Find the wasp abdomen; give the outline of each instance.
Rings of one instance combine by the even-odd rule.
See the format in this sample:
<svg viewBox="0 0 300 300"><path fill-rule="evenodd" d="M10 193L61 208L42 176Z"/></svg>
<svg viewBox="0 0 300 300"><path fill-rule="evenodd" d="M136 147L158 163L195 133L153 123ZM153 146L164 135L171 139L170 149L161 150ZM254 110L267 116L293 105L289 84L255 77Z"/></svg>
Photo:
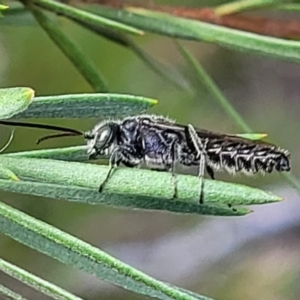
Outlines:
<svg viewBox="0 0 300 300"><path fill-rule="evenodd" d="M234 143L218 141L214 142L208 142L206 145L206 150L208 158L208 164L216 170L224 168L231 173L238 172L242 172L246 174L254 174L258 172L266 173L270 173L275 170L280 171L290 171L289 155L288 151L280 149L275 146L266 144L254 144Z"/></svg>

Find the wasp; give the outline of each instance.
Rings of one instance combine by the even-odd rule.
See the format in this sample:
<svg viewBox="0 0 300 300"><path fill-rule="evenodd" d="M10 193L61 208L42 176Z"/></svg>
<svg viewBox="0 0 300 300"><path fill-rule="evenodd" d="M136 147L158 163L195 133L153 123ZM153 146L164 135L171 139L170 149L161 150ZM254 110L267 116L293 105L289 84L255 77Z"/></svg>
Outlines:
<svg viewBox="0 0 300 300"><path fill-rule="evenodd" d="M203 203L204 198L203 191L205 169L211 179L215 179L214 172L224 169L230 173L240 172L249 175L259 173L265 173L290 171L290 153L286 150L280 148L275 145L259 140L252 140L228 134L218 133L196 128L192 124L182 125L168 118L154 115L138 115L116 120L106 120L98 124L91 130L86 132L60 127L48 125L22 123L6 121L0 121L0 125L4 123L11 125L42 128L63 131L63 133L45 136L38 140L38 143L51 138L66 136L82 135L87 143L87 154L89 159L93 160L105 155L109 157L109 169L105 178L99 187L99 192L102 192L114 169L121 164L131 168L144 165L154 170L171 172L174 190L172 198L177 198L176 166L198 166L199 188L199 202Z"/></svg>

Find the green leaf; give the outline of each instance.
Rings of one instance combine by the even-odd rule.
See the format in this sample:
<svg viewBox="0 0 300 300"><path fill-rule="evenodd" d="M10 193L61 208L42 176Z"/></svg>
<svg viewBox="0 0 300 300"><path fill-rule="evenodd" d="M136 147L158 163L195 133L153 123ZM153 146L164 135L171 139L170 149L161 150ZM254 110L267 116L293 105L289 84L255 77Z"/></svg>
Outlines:
<svg viewBox="0 0 300 300"><path fill-rule="evenodd" d="M205 213L206 205L199 205L199 180L196 176L184 175L178 175L178 199L172 200L173 191L173 187L170 173L146 170L125 168L118 168L113 174L102 193L98 193L99 186L106 176L108 170L108 166L101 166L93 164L87 164L75 162L68 162L45 159L40 159L2 156L1 163L18 175L21 178L28 178L49 183L69 186L70 191L74 190L73 194L69 195L69 198L78 201L135 207L147 209L164 209L172 211L196 213ZM279 197L255 188L248 187L243 185L212 180L205 180L204 191L205 199L205 203L226 204L243 204L248 205L281 201ZM23 185L27 190L27 186L35 183L29 182L7 183L3 180L0 186L10 184L16 188ZM225 206L220 210L220 214L232 214L232 210ZM207 214L216 214L215 207ZM80 191L76 186L86 188ZM83 197L86 192L89 197ZM80 197L78 193L82 193Z"/></svg>
<svg viewBox="0 0 300 300"><path fill-rule="evenodd" d="M214 300L203 296L200 296L200 295L190 291L182 288L178 288L178 290L184 292L193 297L199 300Z"/></svg>
<svg viewBox="0 0 300 300"><path fill-rule="evenodd" d="M77 19L83 22L100 26L105 26L114 29L122 31L133 34L142 35L143 33L142 31L131 26L128 26L118 22L113 21L109 19L98 16L92 13L86 12L80 9L78 9L68 5L51 0L33 0L32 2L39 6L52 12L54 12L64 16L69 17L72 19Z"/></svg>
<svg viewBox="0 0 300 300"><path fill-rule="evenodd" d="M185 89L189 91L187 82L185 78L176 70L169 67L168 67L161 62L155 59L155 58L145 51L131 40L128 39L128 46L139 58L157 74L163 78L167 79L170 82L176 85L177 88Z"/></svg>
<svg viewBox="0 0 300 300"><path fill-rule="evenodd" d="M9 7L5 5L1 5L0 3L0 18L4 17L3 16L2 11L8 9Z"/></svg>
<svg viewBox="0 0 300 300"><path fill-rule="evenodd" d="M4 11L3 12L4 17L1 21L1 26L13 26L15 27L20 26L24 27L25 26L36 26L36 23L30 12L22 5L18 2L10 2L10 4L9 8Z"/></svg>
<svg viewBox="0 0 300 300"><path fill-rule="evenodd" d="M194 72L199 81L214 97L227 114L230 116L241 129L247 132L251 132L250 128L224 95L217 85L213 80L208 74L201 64L179 43L177 43L178 48L189 65ZM198 81L197 84L198 86Z"/></svg>
<svg viewBox="0 0 300 300"><path fill-rule="evenodd" d="M237 1L226 3L215 8L214 11L217 15L221 15L237 13L242 11L262 8L268 6L275 5L282 2L282 0L239 0L241 1Z"/></svg>
<svg viewBox="0 0 300 300"><path fill-rule="evenodd" d="M110 94L91 93L87 94L74 94L53 96L39 97L34 98L33 103L29 106L27 110L15 116L15 118L82 118L86 117L103 118L140 113L141 112L156 104L158 100L138 96L115 94Z"/></svg>
<svg viewBox="0 0 300 300"><path fill-rule="evenodd" d="M80 73L84 78L91 86L95 92L107 92L108 90L107 86L104 79L99 74L99 72L90 60L82 52L75 43L74 43L65 35L56 22L49 18L43 13L41 9L32 5L27 5L35 17L37 21L45 31L51 39L66 56Z"/></svg>
<svg viewBox="0 0 300 300"><path fill-rule="evenodd" d="M85 28L121 46L131 49L134 54L138 57L147 65L157 74L167 80L178 88L187 88L187 83L184 77L179 74L176 70L166 66L157 60L152 56L146 52L140 47L131 39L126 35L111 29L106 28L85 23L81 21L77 20L72 20Z"/></svg>
<svg viewBox="0 0 300 300"><path fill-rule="evenodd" d="M160 13L142 9L131 9L131 13L123 10L119 10L93 6L93 11L100 15L132 25L147 31L153 32L167 36L175 37L184 39L208 42L217 44L241 51L245 51L254 54L258 54L299 63L300 61L300 42L264 36L256 34L202 22L185 18L176 17L165 13Z"/></svg>
<svg viewBox="0 0 300 300"><path fill-rule="evenodd" d="M299 12L300 10L300 4L296 4L296 3L294 4L284 4L278 5L274 8L277 10L281 10L279 9L283 10L292 11Z"/></svg>
<svg viewBox="0 0 300 300"><path fill-rule="evenodd" d="M254 140L260 140L268 136L267 135L266 133L245 133L243 134L235 134L236 136L247 139Z"/></svg>
<svg viewBox="0 0 300 300"><path fill-rule="evenodd" d="M185 202L185 199L173 200L163 198L156 195L150 196L136 195L126 192L125 194L122 188L117 191L106 192L100 195L97 188L86 188L77 186L43 183L39 182L21 181L17 184L12 181L0 179L0 189L6 191L57 199L90 204L103 204L116 207L125 207L137 209L152 210L161 210L187 214L187 213L204 215L221 216L243 216L250 213L251 210L244 208L236 208L232 209L225 205L206 203L201 205L195 201L193 203Z"/></svg>
<svg viewBox="0 0 300 300"><path fill-rule="evenodd" d="M16 293L11 290L0 284L0 295L6 296L5 297L5 299L22 300L26 300L26 298L22 297L20 294Z"/></svg>
<svg viewBox="0 0 300 300"><path fill-rule="evenodd" d="M26 285L31 287L38 291L55 299L60 300L82 300L82 298L75 296L61 288L30 273L0 258L0 270L10 276L18 280Z"/></svg>
<svg viewBox="0 0 300 300"><path fill-rule="evenodd" d="M9 6L3 5L0 4L0 10L5 10L9 8Z"/></svg>
<svg viewBox="0 0 300 300"><path fill-rule="evenodd" d="M20 87L17 87L13 88L6 88L0 89L0 119L5 119L10 118L16 114L21 112L23 111L28 107L32 100L34 96L34 92L35 91L30 88Z"/></svg>
<svg viewBox="0 0 300 300"><path fill-rule="evenodd" d="M2 155L13 157L17 157L38 158L49 159L49 158L58 160L75 161L88 161L86 146L76 146L74 147L57 148L51 149L46 149L31 151L26 151L11 153L4 154Z"/></svg>
<svg viewBox="0 0 300 300"><path fill-rule="evenodd" d="M170 285L157 280L135 269L100 250L58 229L25 214L5 204L0 202L0 231L18 241L26 245L62 262L73 266L79 269L95 275L98 277L129 290L152 297L167 300L192 300L201 299L200 295L194 296ZM202 297L204 300L209 298Z"/></svg>

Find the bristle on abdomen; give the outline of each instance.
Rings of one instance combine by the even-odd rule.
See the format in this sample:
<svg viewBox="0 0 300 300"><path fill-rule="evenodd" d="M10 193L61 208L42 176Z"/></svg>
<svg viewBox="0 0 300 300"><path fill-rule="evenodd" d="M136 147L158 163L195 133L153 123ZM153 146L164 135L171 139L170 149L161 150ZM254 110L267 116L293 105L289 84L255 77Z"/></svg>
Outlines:
<svg viewBox="0 0 300 300"><path fill-rule="evenodd" d="M246 174L254 174L258 172L266 173L270 173L275 170L281 172L290 170L289 152L271 145L265 144L228 143L228 140L226 143L218 141L219 142L208 142L206 146L206 150L208 158L207 164L217 170L224 168L229 172L233 173L238 172L242 172Z"/></svg>

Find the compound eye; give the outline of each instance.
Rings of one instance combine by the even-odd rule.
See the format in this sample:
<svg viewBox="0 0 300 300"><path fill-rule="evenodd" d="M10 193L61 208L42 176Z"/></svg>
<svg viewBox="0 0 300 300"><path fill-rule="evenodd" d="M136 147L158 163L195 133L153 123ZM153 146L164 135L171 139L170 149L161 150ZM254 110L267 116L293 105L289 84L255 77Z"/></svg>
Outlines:
<svg viewBox="0 0 300 300"><path fill-rule="evenodd" d="M100 132L98 137L97 146L100 148L104 146L108 143L110 142L112 135L112 129L109 127L106 128L102 131Z"/></svg>

